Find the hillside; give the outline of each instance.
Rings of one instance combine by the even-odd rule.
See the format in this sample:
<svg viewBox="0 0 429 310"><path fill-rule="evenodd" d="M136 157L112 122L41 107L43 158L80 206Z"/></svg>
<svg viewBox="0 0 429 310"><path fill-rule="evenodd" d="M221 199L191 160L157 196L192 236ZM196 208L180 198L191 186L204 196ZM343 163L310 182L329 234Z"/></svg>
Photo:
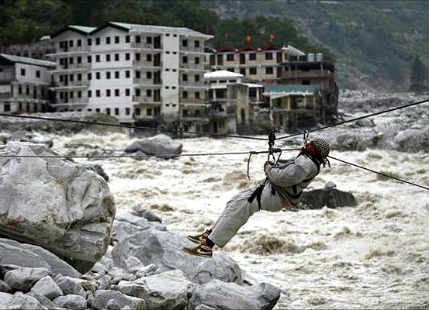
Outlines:
<svg viewBox="0 0 429 310"><path fill-rule="evenodd" d="M280 16L290 18L298 25L298 29L307 37L318 42L331 49L336 56L337 62L337 79L341 88L361 88L365 87L383 90L391 90L402 91L408 89L411 66L416 53L427 66L428 61L428 2L424 0L409 0L405 1L395 0L360 1L328 1L268 0L263 1L255 0L207 0L203 2L210 7L222 17L226 18L234 16L240 18L249 18L262 15L268 17Z"/></svg>

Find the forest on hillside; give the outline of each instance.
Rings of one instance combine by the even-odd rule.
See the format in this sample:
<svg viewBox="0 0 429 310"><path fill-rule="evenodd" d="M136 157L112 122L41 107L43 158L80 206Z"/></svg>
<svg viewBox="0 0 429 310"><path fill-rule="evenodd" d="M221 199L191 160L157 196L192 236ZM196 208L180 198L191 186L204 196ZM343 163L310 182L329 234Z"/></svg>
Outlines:
<svg viewBox="0 0 429 310"><path fill-rule="evenodd" d="M275 17L271 18L260 16L240 19L232 18L222 18L214 11L208 8L199 0L90 0L0 0L0 46L8 46L12 44L33 42L43 36L52 33L68 24L91 26L99 26L109 21L117 21L143 24L186 27L216 36L208 44L212 47L216 48L222 45L231 45L235 47L240 47L246 44L261 46L271 43L279 45L284 44L290 44L307 52L323 52L334 62L334 55L321 44L311 42L297 31L297 27L291 19L282 17Z"/></svg>

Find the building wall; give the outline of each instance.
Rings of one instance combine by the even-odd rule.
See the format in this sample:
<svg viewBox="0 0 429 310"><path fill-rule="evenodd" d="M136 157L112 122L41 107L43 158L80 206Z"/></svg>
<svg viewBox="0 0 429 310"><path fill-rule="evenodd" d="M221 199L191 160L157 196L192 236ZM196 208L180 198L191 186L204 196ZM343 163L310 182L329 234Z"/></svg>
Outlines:
<svg viewBox="0 0 429 310"><path fill-rule="evenodd" d="M173 119L178 117L179 111L179 74L180 40L180 36L176 34L171 33L167 34L163 34L162 39L163 44L162 63L162 86L161 94L163 99L162 108L163 114L169 118Z"/></svg>

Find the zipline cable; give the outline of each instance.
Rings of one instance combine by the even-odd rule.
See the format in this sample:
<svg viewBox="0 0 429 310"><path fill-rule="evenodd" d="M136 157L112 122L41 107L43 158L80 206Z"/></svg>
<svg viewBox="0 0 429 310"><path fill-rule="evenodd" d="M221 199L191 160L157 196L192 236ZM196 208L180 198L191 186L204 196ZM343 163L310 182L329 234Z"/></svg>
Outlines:
<svg viewBox="0 0 429 310"><path fill-rule="evenodd" d="M385 110L365 115L355 118L337 123L336 124L330 125L323 127L310 130L307 132L314 132L338 126L348 123L356 121L370 117L379 115L402 109L409 107L418 105L429 102L429 99L428 99L417 102L415 102ZM304 134L302 133L297 133L299 134L294 134L277 138L277 140L287 139L290 138L298 136Z"/></svg>
<svg viewBox="0 0 429 310"><path fill-rule="evenodd" d="M390 175L377 171L358 165L350 162L348 162L332 156L328 156L329 158L343 163L349 165L368 171L382 176L396 180L400 182L415 186L429 191L429 187L428 187L414 183L404 180L394 176Z"/></svg>
<svg viewBox="0 0 429 310"><path fill-rule="evenodd" d="M113 127L121 128L136 129L146 129L154 131L158 131L158 128L149 127L137 126L122 124L118 124L101 122L97 122L77 120L57 118L43 117L38 116L20 115L1 113L0 114L1 117L8 117L28 119L32 119L48 121L67 122L72 123L76 123L90 125L97 125ZM257 140L266 140L268 139L247 136L235 135L228 135L215 134L206 136L213 137L226 137L237 138ZM183 132L183 134L193 134L197 135L204 136L199 133L193 132Z"/></svg>

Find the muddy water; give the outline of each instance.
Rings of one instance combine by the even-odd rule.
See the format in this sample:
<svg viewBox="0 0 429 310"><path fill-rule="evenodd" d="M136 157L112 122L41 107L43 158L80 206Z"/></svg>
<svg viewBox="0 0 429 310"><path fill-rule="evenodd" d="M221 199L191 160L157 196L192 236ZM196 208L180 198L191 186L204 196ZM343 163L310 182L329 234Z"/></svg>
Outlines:
<svg viewBox="0 0 429 310"><path fill-rule="evenodd" d="M335 182L339 189L352 192L358 198L359 206L351 208L311 210L278 213L262 212L255 214L226 247L216 251L224 251L234 258L254 278L274 284L282 289L282 296L275 309L334 309L368 308L375 309L408 308L429 308L429 196L427 191L384 178L362 170L332 161L332 168L324 168L309 188L322 188L327 181ZM254 156L251 163L251 182L246 177L247 156L241 155L230 156L182 157L172 160L162 160L154 158L139 161L128 158L94 161L101 164L111 179L110 184L119 213L136 208L149 208L161 215L169 230L184 233L200 231L212 225L231 196L264 177L262 168L267 155ZM362 165L424 185L429 187L429 159L427 153L401 153L393 151L370 150L363 152L332 152L333 156ZM195 138L182 140L184 153L266 150L265 141L251 140ZM63 147L65 143L86 143L112 149L123 149L133 140L123 134L112 134L103 137L88 133L67 137L56 137L54 148L62 154L70 150ZM86 154L87 149L75 149L77 154ZM292 157L296 153L290 152L282 157Z"/></svg>

